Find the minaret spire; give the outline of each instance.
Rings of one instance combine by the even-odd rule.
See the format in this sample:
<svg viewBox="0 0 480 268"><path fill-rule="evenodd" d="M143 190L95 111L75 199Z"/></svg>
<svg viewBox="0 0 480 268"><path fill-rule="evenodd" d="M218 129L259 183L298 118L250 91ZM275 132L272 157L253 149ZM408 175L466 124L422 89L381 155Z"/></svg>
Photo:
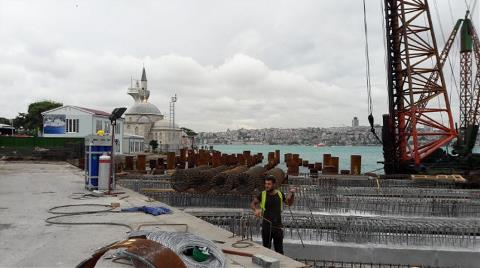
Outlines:
<svg viewBox="0 0 480 268"><path fill-rule="evenodd" d="M143 67L142 76L141 81L147 81L145 67Z"/></svg>

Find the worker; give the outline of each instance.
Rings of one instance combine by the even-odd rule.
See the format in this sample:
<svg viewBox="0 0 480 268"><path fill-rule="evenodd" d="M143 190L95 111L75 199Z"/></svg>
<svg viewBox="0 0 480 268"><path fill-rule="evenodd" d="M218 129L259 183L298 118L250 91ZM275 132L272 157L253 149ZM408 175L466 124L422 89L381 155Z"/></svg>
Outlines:
<svg viewBox="0 0 480 268"><path fill-rule="evenodd" d="M275 188L276 179L273 176L265 177L265 190L255 197L251 203L251 208L253 209L255 216L263 218L262 225L262 238L263 246L270 249L273 239L274 248L276 252L283 254L283 227L281 217L282 208L284 203L289 206L293 204L295 189L291 188L287 196L283 193ZM257 208L258 204L260 208Z"/></svg>

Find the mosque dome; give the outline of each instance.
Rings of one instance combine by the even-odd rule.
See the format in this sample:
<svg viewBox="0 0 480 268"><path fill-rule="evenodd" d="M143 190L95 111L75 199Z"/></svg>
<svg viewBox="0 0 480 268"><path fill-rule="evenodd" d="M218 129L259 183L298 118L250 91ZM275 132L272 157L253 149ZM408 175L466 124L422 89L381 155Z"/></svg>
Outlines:
<svg viewBox="0 0 480 268"><path fill-rule="evenodd" d="M155 121L153 128L154 129L171 129L170 123L166 120L160 120L156 122ZM175 129L178 129L178 125L175 124Z"/></svg>
<svg viewBox="0 0 480 268"><path fill-rule="evenodd" d="M138 119L137 123L145 123L147 124L151 123L151 122L148 116L142 116Z"/></svg>
<svg viewBox="0 0 480 268"><path fill-rule="evenodd" d="M129 107L125 113L126 114L146 115L157 115L161 116L162 115L159 109L154 105L148 102L136 102L135 104L130 107Z"/></svg>

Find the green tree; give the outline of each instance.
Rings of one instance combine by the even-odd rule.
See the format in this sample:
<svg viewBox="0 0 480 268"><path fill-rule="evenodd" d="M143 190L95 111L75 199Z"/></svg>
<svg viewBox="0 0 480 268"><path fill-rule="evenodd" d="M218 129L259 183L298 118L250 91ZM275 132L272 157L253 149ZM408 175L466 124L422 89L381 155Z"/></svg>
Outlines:
<svg viewBox="0 0 480 268"><path fill-rule="evenodd" d="M155 151L158 147L159 144L158 144L157 140L151 140L149 143L149 144L152 148L153 151Z"/></svg>
<svg viewBox="0 0 480 268"><path fill-rule="evenodd" d="M19 113L19 115L13 119L13 126L17 129L25 129L26 119L27 114L23 113Z"/></svg>
<svg viewBox="0 0 480 268"><path fill-rule="evenodd" d="M10 119L4 118L5 117L0 117L0 124L6 124L10 125L11 123Z"/></svg>
<svg viewBox="0 0 480 268"><path fill-rule="evenodd" d="M43 125L43 118L41 113L58 107L60 107L64 104L51 101L46 100L46 101L35 102L30 104L28 107L28 112L26 116L26 124L25 128L28 130L37 132L37 131L42 129Z"/></svg>
<svg viewBox="0 0 480 268"><path fill-rule="evenodd" d="M188 128L183 127L180 129L186 133L188 137L193 137L198 135L199 134L194 131Z"/></svg>
<svg viewBox="0 0 480 268"><path fill-rule="evenodd" d="M38 131L42 129L43 125L43 118L41 113L58 107L60 107L64 104L56 102L46 100L48 101L42 101L31 103L28 107L28 113L20 113L17 117L13 119L13 126L18 129L23 129L23 133L24 132L31 135L36 135Z"/></svg>

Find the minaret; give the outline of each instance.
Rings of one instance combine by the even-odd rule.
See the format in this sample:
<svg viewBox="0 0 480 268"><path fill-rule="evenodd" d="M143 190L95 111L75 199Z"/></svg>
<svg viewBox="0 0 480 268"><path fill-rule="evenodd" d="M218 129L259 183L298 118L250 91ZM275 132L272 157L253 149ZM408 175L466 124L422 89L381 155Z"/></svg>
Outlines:
<svg viewBox="0 0 480 268"><path fill-rule="evenodd" d="M147 102L150 94L150 92L147 88L147 81L145 68L143 68L142 73L142 77L140 82L137 80L135 84L135 87L132 86L132 87L128 89L127 93L132 96L135 102Z"/></svg>
<svg viewBox="0 0 480 268"><path fill-rule="evenodd" d="M141 79L141 83L142 89L145 89L146 91L147 87L147 81L145 68L143 67L142 75Z"/></svg>
<svg viewBox="0 0 480 268"><path fill-rule="evenodd" d="M150 93L150 92L147 87L147 81L145 68L143 66L141 81L141 85L140 92L139 90L141 100L145 102L148 100Z"/></svg>

